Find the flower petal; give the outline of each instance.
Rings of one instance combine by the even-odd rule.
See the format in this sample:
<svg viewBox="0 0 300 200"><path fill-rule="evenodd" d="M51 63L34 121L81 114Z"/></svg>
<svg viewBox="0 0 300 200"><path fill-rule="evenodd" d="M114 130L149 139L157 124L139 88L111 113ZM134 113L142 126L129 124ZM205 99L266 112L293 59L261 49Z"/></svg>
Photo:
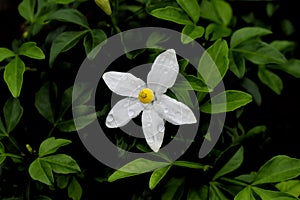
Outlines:
<svg viewBox="0 0 300 200"><path fill-rule="evenodd" d="M111 71L112 72L107 72L103 74L103 78L110 90L117 94L122 96L137 97L140 90L141 89L145 86L145 82L142 80L129 73L127 73Z"/></svg>
<svg viewBox="0 0 300 200"><path fill-rule="evenodd" d="M123 126L127 124L130 120L138 115L142 111L144 107L143 106L139 101L138 99L132 98L126 98L117 102L113 107L109 113L106 119L106 126L110 128L115 128Z"/></svg>
<svg viewBox="0 0 300 200"><path fill-rule="evenodd" d="M158 152L162 144L164 135L164 129L165 129L164 125L164 121L155 111L150 109L151 110L144 110L142 114L142 126L146 141L147 141L147 143L154 152Z"/></svg>
<svg viewBox="0 0 300 200"><path fill-rule="evenodd" d="M197 121L195 117L195 116L190 108L181 102L178 101L163 94L160 97L155 103L154 101L154 110L158 113L165 119L171 123L176 125L189 124L196 123Z"/></svg>
<svg viewBox="0 0 300 200"><path fill-rule="evenodd" d="M179 68L178 62L177 61L176 54L174 49L170 49L166 51L157 56L147 77L147 83L148 87L152 89L156 94L160 94L165 93L167 89L173 86L176 80L178 74Z"/></svg>

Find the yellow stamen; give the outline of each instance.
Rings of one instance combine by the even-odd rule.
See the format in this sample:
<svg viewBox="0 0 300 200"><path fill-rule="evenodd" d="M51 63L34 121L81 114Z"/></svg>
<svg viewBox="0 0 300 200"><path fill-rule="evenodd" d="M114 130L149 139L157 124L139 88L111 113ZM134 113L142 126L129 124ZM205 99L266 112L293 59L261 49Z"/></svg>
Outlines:
<svg viewBox="0 0 300 200"><path fill-rule="evenodd" d="M146 88L142 89L139 93L138 98L142 103L151 103L154 99L154 94L152 90L148 88Z"/></svg>

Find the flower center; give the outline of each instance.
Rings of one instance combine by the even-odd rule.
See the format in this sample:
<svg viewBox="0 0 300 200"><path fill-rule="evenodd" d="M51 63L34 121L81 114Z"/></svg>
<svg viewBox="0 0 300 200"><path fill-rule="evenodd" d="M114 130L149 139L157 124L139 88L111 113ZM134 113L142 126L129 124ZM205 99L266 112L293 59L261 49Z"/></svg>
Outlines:
<svg viewBox="0 0 300 200"><path fill-rule="evenodd" d="M142 89L139 93L138 98L142 103L151 103L154 99L154 94L152 90L148 88L146 88Z"/></svg>

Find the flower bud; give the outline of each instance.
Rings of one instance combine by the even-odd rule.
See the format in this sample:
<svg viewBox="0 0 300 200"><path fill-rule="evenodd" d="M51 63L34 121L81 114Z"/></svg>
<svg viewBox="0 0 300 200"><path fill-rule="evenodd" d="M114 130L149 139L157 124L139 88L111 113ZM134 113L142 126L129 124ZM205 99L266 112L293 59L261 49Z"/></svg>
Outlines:
<svg viewBox="0 0 300 200"><path fill-rule="evenodd" d="M111 9L109 0L95 0L95 2L107 15L111 15L112 14L112 10Z"/></svg>

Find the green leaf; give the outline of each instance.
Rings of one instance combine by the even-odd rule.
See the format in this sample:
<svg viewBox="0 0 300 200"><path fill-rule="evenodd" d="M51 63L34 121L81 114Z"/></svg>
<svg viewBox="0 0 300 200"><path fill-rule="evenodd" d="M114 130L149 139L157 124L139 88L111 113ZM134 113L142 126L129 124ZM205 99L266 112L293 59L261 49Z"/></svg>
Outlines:
<svg viewBox="0 0 300 200"><path fill-rule="evenodd" d="M230 36L231 32L232 32L231 29L223 25L214 23L210 23L206 28L205 35L205 39L210 41L214 41L221 38Z"/></svg>
<svg viewBox="0 0 300 200"><path fill-rule="evenodd" d="M298 200L298 198L286 193L275 191L267 190L256 187L252 187L252 190L263 200Z"/></svg>
<svg viewBox="0 0 300 200"><path fill-rule="evenodd" d="M89 114L77 117L73 119L62 121L57 124L57 127L60 131L65 132L71 132L80 130L84 128L93 122L97 119L97 113L92 113L90 114Z"/></svg>
<svg viewBox="0 0 300 200"><path fill-rule="evenodd" d="M34 16L35 2L37 1L33 0L23 0L18 6L18 10L20 15L26 20L32 23L33 23L35 19Z"/></svg>
<svg viewBox="0 0 300 200"><path fill-rule="evenodd" d="M56 58L60 53L65 52L69 50L77 44L80 40L88 31L89 30L86 30L82 31L72 31L64 32L57 36L53 42L50 49L50 55L49 62L50 66L52 66Z"/></svg>
<svg viewBox="0 0 300 200"><path fill-rule="evenodd" d="M241 81L241 86L248 92L252 95L253 99L256 103L257 105L261 105L262 98L261 97L261 93L260 93L258 85L253 81L247 78L243 78L242 83Z"/></svg>
<svg viewBox="0 0 300 200"><path fill-rule="evenodd" d="M37 159L33 161L29 167L29 173L32 179L39 181L47 185L51 185L54 183L54 179L50 164L44 161L39 158L37 158Z"/></svg>
<svg viewBox="0 0 300 200"><path fill-rule="evenodd" d="M64 22L68 22L76 24L85 28L89 29L89 25L87 20L85 16L82 13L75 9L69 8L67 9L63 9L57 10L57 11L53 13L49 16L48 17L49 20L56 20Z"/></svg>
<svg viewBox="0 0 300 200"><path fill-rule="evenodd" d="M23 55L34 59L45 59L45 56L42 50L38 47L37 47L35 42L26 42L25 44L24 42L18 50L19 55Z"/></svg>
<svg viewBox="0 0 300 200"><path fill-rule="evenodd" d="M150 13L151 15L160 19L171 21L178 24L187 25L192 25L193 23L185 13L179 8L174 7L170 6L168 6L164 8L159 8L151 11Z"/></svg>
<svg viewBox="0 0 300 200"><path fill-rule="evenodd" d="M283 155L279 155L274 157L265 163L259 170L256 175L253 185L257 185L267 183L272 183L284 181L294 178L300 175L300 160L295 158L293 158Z"/></svg>
<svg viewBox="0 0 300 200"><path fill-rule="evenodd" d="M243 56L248 60L255 64L259 65L262 64L282 64L287 62L285 56L276 49L270 45L261 41L257 40L253 40L245 42L237 48L231 50L239 53Z"/></svg>
<svg viewBox="0 0 300 200"><path fill-rule="evenodd" d="M5 135L6 134L6 130L1 119L1 116L0 118L0 141L1 139L1 135L4 134Z"/></svg>
<svg viewBox="0 0 300 200"><path fill-rule="evenodd" d="M57 89L55 84L54 83L46 82L39 90L35 95L35 106L40 114L47 120L53 124L55 123L55 106L54 102L55 102L57 94Z"/></svg>
<svg viewBox="0 0 300 200"><path fill-rule="evenodd" d="M230 47L233 48L239 45L244 42L254 38L256 38L273 33L269 30L264 28L256 27L244 27L234 32L231 37L230 43Z"/></svg>
<svg viewBox="0 0 300 200"><path fill-rule="evenodd" d="M172 165L168 165L168 166L163 167L159 169L154 170L151 175L149 182L149 187L152 191L162 179L167 173L168 172Z"/></svg>
<svg viewBox="0 0 300 200"><path fill-rule="evenodd" d="M15 53L12 51L6 48L0 48L0 62L1 62L6 59L11 57L15 56Z"/></svg>
<svg viewBox="0 0 300 200"><path fill-rule="evenodd" d="M71 178L70 175L57 175L56 181L58 188L63 189L67 187L70 179Z"/></svg>
<svg viewBox="0 0 300 200"><path fill-rule="evenodd" d="M279 65L278 65L272 68L278 69L287 73L295 77L296 78L300 78L300 60L296 59L292 59L290 60L286 63Z"/></svg>
<svg viewBox="0 0 300 200"><path fill-rule="evenodd" d="M239 167L240 167L243 161L244 155L244 151L243 147L240 147L237 151L228 161L219 171L217 171L213 178L213 180L215 180L220 177L225 175L235 170Z"/></svg>
<svg viewBox="0 0 300 200"><path fill-rule="evenodd" d="M5 152L5 149L4 145L0 142L0 167L1 165L5 160L6 158Z"/></svg>
<svg viewBox="0 0 300 200"><path fill-rule="evenodd" d="M258 76L261 82L263 83L271 89L277 94L280 95L283 88L283 83L280 77L266 68L264 67L259 67L258 74Z"/></svg>
<svg viewBox="0 0 300 200"><path fill-rule="evenodd" d="M64 174L75 173L81 172L81 171L78 165L75 160L71 157L67 155L63 154L55 154L57 155L53 155L40 158L39 159L50 164L51 165L51 169L56 173Z"/></svg>
<svg viewBox="0 0 300 200"><path fill-rule="evenodd" d="M210 47L203 53L200 59L198 66L198 71L200 74L206 85L211 89L215 88L220 82L225 75L228 69L229 62L228 55L228 48L227 44L225 40L219 39Z"/></svg>
<svg viewBox="0 0 300 200"><path fill-rule="evenodd" d="M226 2L221 0L213 0L209 1L207 0L203 0L201 3L200 8L201 6L201 12L200 17L204 18L217 23L220 24L227 26L231 20L232 16L232 9L230 5Z"/></svg>
<svg viewBox="0 0 300 200"><path fill-rule="evenodd" d="M56 139L53 137L49 138L48 138L41 143L39 150L39 157L43 157L43 156L51 154L56 152L60 147L70 144L71 142L70 140L62 139Z"/></svg>
<svg viewBox="0 0 300 200"><path fill-rule="evenodd" d="M255 198L251 189L251 186L248 186L246 187L242 190L235 196L234 200L256 200L256 198Z"/></svg>
<svg viewBox="0 0 300 200"><path fill-rule="evenodd" d="M4 75L4 79L13 97L17 98L18 97L19 97L23 83L23 75L25 71L25 65L23 61L18 57L15 57L13 60L8 63L5 67Z"/></svg>
<svg viewBox="0 0 300 200"><path fill-rule="evenodd" d="M283 192L293 195L295 197L299 197L300 195L300 180L289 180L287 181L281 182L277 184L276 183L276 188L277 188L282 192Z"/></svg>
<svg viewBox="0 0 300 200"><path fill-rule="evenodd" d="M201 26L191 25L187 25L183 28L181 36L181 40L183 44L187 44L198 38L202 37L202 34L203 36L205 29Z"/></svg>
<svg viewBox="0 0 300 200"><path fill-rule="evenodd" d="M69 4L74 2L77 0L49 0L49 3L63 4Z"/></svg>
<svg viewBox="0 0 300 200"><path fill-rule="evenodd" d="M256 126L250 129L246 134L247 137L256 136L254 135L260 134L266 132L267 128L267 127L263 125L258 125L260 126Z"/></svg>
<svg viewBox="0 0 300 200"><path fill-rule="evenodd" d="M113 173L108 179L109 182L112 182L116 180L132 176L137 175L155 170L166 166L170 164L170 163L163 162L159 162L146 159L142 158L138 158L138 159L132 161L126 164L122 167Z"/></svg>
<svg viewBox="0 0 300 200"><path fill-rule="evenodd" d="M173 165L176 166L184 167L194 169L205 169L208 167L205 165L201 165L203 164L187 161L182 161L176 160L178 161L174 161Z"/></svg>
<svg viewBox="0 0 300 200"><path fill-rule="evenodd" d="M178 200L182 199L183 194L184 190L184 185L185 179L183 178L175 178L173 177L167 182L165 186L165 190L162 195L161 198L161 200Z"/></svg>
<svg viewBox="0 0 300 200"><path fill-rule="evenodd" d="M282 40L274 40L276 41L272 41L270 44L271 46L275 48L279 51L284 53L290 51L294 50L296 46L296 43L292 41Z"/></svg>
<svg viewBox="0 0 300 200"><path fill-rule="evenodd" d="M80 200L82 195L82 188L81 186L75 177L73 177L71 182L70 183L68 187L68 197L74 200Z"/></svg>
<svg viewBox="0 0 300 200"><path fill-rule="evenodd" d="M203 104L200 108L201 111L205 113L216 114L216 113L229 112L241 107L244 106L252 101L252 96L244 92L235 90L227 90L211 98L211 100Z"/></svg>
<svg viewBox="0 0 300 200"><path fill-rule="evenodd" d="M188 0L190 1L182 0L177 0L177 2L180 6L189 16L193 21L196 24L198 22L200 15L200 7L197 1L198 0Z"/></svg>
<svg viewBox="0 0 300 200"><path fill-rule="evenodd" d="M230 49L229 54L229 59L230 61L229 68L239 79L243 78L246 71L245 60L244 58L237 53L233 52Z"/></svg>
<svg viewBox="0 0 300 200"><path fill-rule="evenodd" d="M230 23L232 16L232 9L229 3L225 1L219 0L213 0L211 1L217 13L218 17L222 23L222 24L226 26Z"/></svg>
<svg viewBox="0 0 300 200"><path fill-rule="evenodd" d="M209 197L208 199L216 200L227 199L226 197L217 186L219 184L215 182L211 182L210 184L209 191Z"/></svg>
<svg viewBox="0 0 300 200"><path fill-rule="evenodd" d="M211 91L200 78L192 75L188 75L184 76L185 80L178 81L172 88L172 89L175 88L179 90L192 90L200 92L211 92Z"/></svg>
<svg viewBox="0 0 300 200"><path fill-rule="evenodd" d="M84 45L85 51L89 59L93 59L97 54L100 50L103 44L101 46L100 44L107 39L107 37L104 31L100 29L94 29L89 32L91 34L87 34L84 38Z"/></svg>
<svg viewBox="0 0 300 200"><path fill-rule="evenodd" d="M14 129L19 122L22 116L23 112L23 108L20 104L20 103L18 99L8 99L5 104L3 110L6 126L6 132L9 133Z"/></svg>
<svg viewBox="0 0 300 200"><path fill-rule="evenodd" d="M201 188L192 188L188 191L187 200L194 200L198 199L200 200L204 199L208 199L208 189L209 189L207 185L202 184L200 187Z"/></svg>

